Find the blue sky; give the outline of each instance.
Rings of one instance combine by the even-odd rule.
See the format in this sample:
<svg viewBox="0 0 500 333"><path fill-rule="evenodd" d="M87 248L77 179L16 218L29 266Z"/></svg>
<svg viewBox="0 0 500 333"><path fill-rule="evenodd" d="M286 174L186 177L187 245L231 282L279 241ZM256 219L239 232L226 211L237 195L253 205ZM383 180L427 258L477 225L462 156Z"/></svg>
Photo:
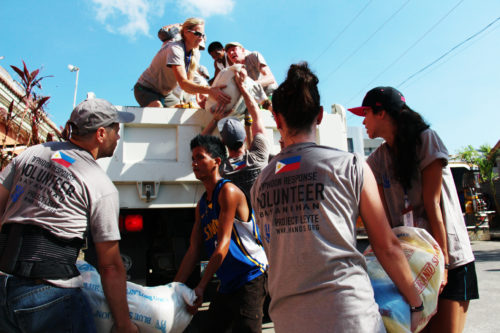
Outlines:
<svg viewBox="0 0 500 333"><path fill-rule="evenodd" d="M0 3L1 64L16 79L9 65L21 66L24 59L29 69L42 68L42 75L53 75L42 82L42 95L52 96L46 110L57 125L64 125L72 108L76 74L68 71L67 64L80 67L77 102L82 101L89 90L117 105L137 105L131 88L162 44L155 35L162 25L184 21L187 17L196 16L204 18L206 23L207 44L215 40L223 42L238 41L250 50L257 50L264 55L278 82L282 82L291 63L307 60L319 78L322 103L327 110L334 103L348 106L359 106L366 91L378 85L393 85L403 92L410 107L421 113L442 138L452 154L469 143L476 147L487 142L493 146L500 138L500 19L477 37L457 48L435 64L401 85L404 81L500 17L500 1L496 0L299 0L44 0L4 1ZM201 63L213 74L213 62L206 51L202 53ZM361 118L348 114L348 126L361 126Z"/></svg>

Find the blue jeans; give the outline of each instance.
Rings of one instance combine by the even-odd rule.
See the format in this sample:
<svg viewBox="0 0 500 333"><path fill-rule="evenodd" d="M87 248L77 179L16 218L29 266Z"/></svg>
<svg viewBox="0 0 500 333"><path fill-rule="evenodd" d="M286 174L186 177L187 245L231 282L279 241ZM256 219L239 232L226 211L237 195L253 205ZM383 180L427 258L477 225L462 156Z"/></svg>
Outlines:
<svg viewBox="0 0 500 333"><path fill-rule="evenodd" d="M21 332L25 333L50 332L96 332L91 309L80 288L60 288L38 281L12 276L0 275L0 332Z"/></svg>

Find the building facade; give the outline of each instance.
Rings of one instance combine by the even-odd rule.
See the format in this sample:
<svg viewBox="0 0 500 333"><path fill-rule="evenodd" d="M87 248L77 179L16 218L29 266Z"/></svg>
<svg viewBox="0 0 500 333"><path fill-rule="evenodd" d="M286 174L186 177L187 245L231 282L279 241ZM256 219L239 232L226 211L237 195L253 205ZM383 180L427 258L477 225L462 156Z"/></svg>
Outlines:
<svg viewBox="0 0 500 333"><path fill-rule="evenodd" d="M23 101L24 90L11 76L6 69L0 66L0 144L2 156L2 162L15 156L25 149L32 135L32 129L30 116L30 112ZM51 121L48 117L44 116L41 122L38 125L38 138L40 142L52 141L56 141L60 140L61 134L56 124ZM9 107L14 100L12 116L10 122L8 119Z"/></svg>

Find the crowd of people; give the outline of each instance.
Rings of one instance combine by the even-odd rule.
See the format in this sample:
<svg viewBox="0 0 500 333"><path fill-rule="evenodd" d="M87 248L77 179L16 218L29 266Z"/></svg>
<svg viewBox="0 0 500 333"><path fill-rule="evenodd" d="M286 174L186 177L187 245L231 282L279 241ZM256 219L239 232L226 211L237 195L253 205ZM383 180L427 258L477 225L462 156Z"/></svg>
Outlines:
<svg viewBox="0 0 500 333"><path fill-rule="evenodd" d="M189 18L182 24L173 24L163 27L159 30L158 35L163 44L146 70L142 73L134 87L134 96L139 105L143 107L180 107L189 102L193 102L193 93L196 104L188 104L203 107L208 96L214 98L222 106L230 102L230 97L222 91L223 86L213 86L213 81L221 71L235 64L244 65L249 77L261 85L267 96L271 96L277 85L276 81L262 54L256 51L248 51L238 42L230 42L224 46L218 41L212 42L208 47L208 52L214 60L214 76L210 81L206 68L200 65L200 50L205 49L204 20L197 18Z"/></svg>
<svg viewBox="0 0 500 333"><path fill-rule="evenodd" d="M361 216L377 259L410 306L412 327L420 321L423 305L406 258L391 228L409 224L428 230L441 247L445 262L445 271L436 314L425 328L426 332L459 332L463 330L469 301L479 297L473 255L449 168L447 151L441 139L406 102L404 96L393 87L376 87L366 94L361 107L348 109L363 119L369 138L382 137L385 141L367 160L357 155L317 144L316 129L323 119L317 78L305 62L291 65L286 78L279 86L260 52L249 52L238 42L209 44L208 51L214 60L215 78L223 69L236 64L245 65L233 76L249 114L244 121L230 117L222 107L230 101L222 86L212 86L206 71L200 69L200 49L205 49L204 21L192 17L183 23L163 27L157 35L164 43L133 88L137 102L144 107L173 107L185 102L183 92L194 96L201 105L209 95L222 106L212 110L212 119L190 143L194 176L203 183L206 191L198 201L189 246L174 280L186 283L204 251L211 257L201 279L194 289L198 300L187 308L193 314L198 311L210 279L215 273L221 282L215 299L210 303L208 321L201 326L204 332L262 332L263 300L270 295L269 313L277 332L386 332L374 295L363 254L356 248L356 219ZM0 174L0 272L0 332L45 332L57 329L75 332L93 332L91 313L81 291L82 282L75 265L76 257L88 233L93 234L103 288L115 322L114 332L138 332L129 317L126 296L126 277L119 250L118 191L96 162L99 158L112 156L119 138L119 124L133 120L133 114L118 111L111 103L100 99L87 99L74 109L65 127L66 141L47 143L31 147L14 159ZM270 160L270 147L261 118L262 112L272 112L281 136L282 150ZM244 82L247 76L260 85L271 100L270 111L264 110L246 88ZM211 135L217 127L221 138Z"/></svg>

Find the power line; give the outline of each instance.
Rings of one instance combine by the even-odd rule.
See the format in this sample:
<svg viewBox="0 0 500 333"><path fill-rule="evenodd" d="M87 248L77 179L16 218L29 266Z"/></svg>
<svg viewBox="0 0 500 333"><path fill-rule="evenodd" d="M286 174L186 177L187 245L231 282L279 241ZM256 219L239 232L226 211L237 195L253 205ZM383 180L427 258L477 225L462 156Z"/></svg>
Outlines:
<svg viewBox="0 0 500 333"><path fill-rule="evenodd" d="M313 62L313 64L317 62L327 51L338 39L354 22L366 9L370 4L373 0L370 0L355 16L344 28L343 30L339 32L329 44L323 51Z"/></svg>
<svg viewBox="0 0 500 333"><path fill-rule="evenodd" d="M438 58L427 65L415 73L411 75L395 87L399 87L398 88L404 84L417 75L421 73L429 68L444 58L452 52L461 46L475 38L484 32L492 26L498 21L500 20L500 17L497 18L480 30L463 41L458 44ZM347 120L350 120L354 115L350 113L347 117ZM349 104L357 95L356 95L346 104ZM362 93L364 91L360 91L358 94Z"/></svg>
<svg viewBox="0 0 500 333"><path fill-rule="evenodd" d="M324 81L326 81L335 73L354 55L364 46L391 20L412 0L408 0L398 9L384 22L363 42L350 54L331 72L325 77Z"/></svg>
<svg viewBox="0 0 500 333"><path fill-rule="evenodd" d="M461 0L454 6L432 26L419 38L408 48L390 64L383 70L357 93L350 99L348 103L349 103L355 98L359 95L366 91L373 83L390 69L406 55L412 49L421 41L440 24L461 4L464 0Z"/></svg>
<svg viewBox="0 0 500 333"><path fill-rule="evenodd" d="M446 64L455 57L471 47L476 43L495 31L496 30L500 27L500 25L497 25L496 27L483 34L480 38L476 39L475 40L448 57L432 68L426 71L424 75L427 75L432 72ZM405 86L407 87L412 84L416 82L424 76L420 76L418 79L414 80L410 83L406 83ZM401 84L397 87L402 87L403 85Z"/></svg>
<svg viewBox="0 0 500 333"><path fill-rule="evenodd" d="M500 17L498 17L479 31L474 34L455 46L451 49L424 67L401 82L398 86L398 87L402 85L408 81L412 78L424 71L445 57L459 47L476 37L480 34L482 33L498 21L500 20Z"/></svg>

